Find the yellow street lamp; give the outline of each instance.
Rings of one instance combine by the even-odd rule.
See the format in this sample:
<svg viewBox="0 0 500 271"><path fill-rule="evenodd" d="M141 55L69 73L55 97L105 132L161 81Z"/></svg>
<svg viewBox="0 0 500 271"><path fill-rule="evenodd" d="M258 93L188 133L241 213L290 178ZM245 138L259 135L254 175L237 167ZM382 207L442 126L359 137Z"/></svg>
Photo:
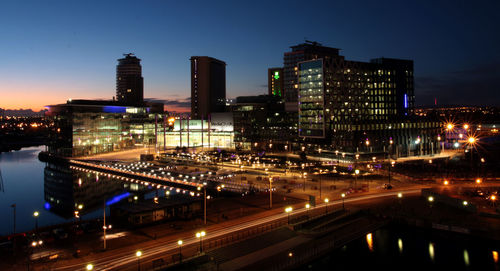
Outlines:
<svg viewBox="0 0 500 271"><path fill-rule="evenodd" d="M345 209L344 202L345 197L346 197L345 193L343 193L341 194L342 202L342 208Z"/></svg>
<svg viewBox="0 0 500 271"><path fill-rule="evenodd" d="M469 125L468 124L464 124L464 126L463 126L466 131L469 127Z"/></svg>
<svg viewBox="0 0 500 271"><path fill-rule="evenodd" d="M182 252L181 250L183 242L182 240L178 240L177 244L179 245L179 262L182 263Z"/></svg>
<svg viewBox="0 0 500 271"><path fill-rule="evenodd" d="M305 206L305 207L307 211L307 215L309 221L309 211L310 207L311 207L309 203L308 202Z"/></svg>
<svg viewBox="0 0 500 271"><path fill-rule="evenodd" d="M329 200L330 199L326 198L324 199L325 205L325 214L327 214L328 213L327 208Z"/></svg>
<svg viewBox="0 0 500 271"><path fill-rule="evenodd" d="M140 257L142 256L142 252L139 250L137 251L136 252L136 256L138 260L138 271L140 271Z"/></svg>
<svg viewBox="0 0 500 271"><path fill-rule="evenodd" d="M477 139L473 137L469 137L468 139L468 143L470 144L474 144L476 140Z"/></svg>
<svg viewBox="0 0 500 271"><path fill-rule="evenodd" d="M433 196L429 196L428 199L429 202L433 202L434 201L434 197Z"/></svg>
<svg viewBox="0 0 500 271"><path fill-rule="evenodd" d="M33 215L35 218L35 231L38 231L38 220L39 212L37 211L36 210L33 214Z"/></svg>
<svg viewBox="0 0 500 271"><path fill-rule="evenodd" d="M285 208L285 211L288 215L288 224L290 224L290 214L293 210L293 209L292 207L289 207Z"/></svg>
<svg viewBox="0 0 500 271"><path fill-rule="evenodd" d="M205 231L200 231L202 232L197 232L196 235L196 237L200 239L200 253L202 253L202 242L203 238L206 234Z"/></svg>
<svg viewBox="0 0 500 271"><path fill-rule="evenodd" d="M451 123L449 123L446 125L446 129L448 130L452 130L454 127L455 126Z"/></svg>
<svg viewBox="0 0 500 271"><path fill-rule="evenodd" d="M403 194L402 193L398 193L397 196L398 198L402 198L403 196Z"/></svg>
<svg viewBox="0 0 500 271"><path fill-rule="evenodd" d="M87 270L93 270L93 265L91 264L87 264L86 269Z"/></svg>

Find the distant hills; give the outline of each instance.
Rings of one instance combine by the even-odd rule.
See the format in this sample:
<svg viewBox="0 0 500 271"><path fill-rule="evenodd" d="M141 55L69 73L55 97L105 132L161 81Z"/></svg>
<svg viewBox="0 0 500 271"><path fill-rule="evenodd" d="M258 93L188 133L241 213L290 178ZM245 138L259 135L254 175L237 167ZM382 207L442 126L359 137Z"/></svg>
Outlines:
<svg viewBox="0 0 500 271"><path fill-rule="evenodd" d="M1 109L0 107L0 116L7 116L26 117L31 117L44 116L44 115L47 110L45 109L36 112L31 109Z"/></svg>

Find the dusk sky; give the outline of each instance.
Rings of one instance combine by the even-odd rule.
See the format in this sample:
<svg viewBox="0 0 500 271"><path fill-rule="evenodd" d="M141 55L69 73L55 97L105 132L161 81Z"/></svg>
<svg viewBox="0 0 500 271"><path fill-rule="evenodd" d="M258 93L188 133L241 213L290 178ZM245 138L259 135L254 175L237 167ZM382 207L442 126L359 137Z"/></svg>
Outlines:
<svg viewBox="0 0 500 271"><path fill-rule="evenodd" d="M500 74L500 1L253 1L49 1L1 1L0 6L0 49L2 57L0 63L0 108L10 109L29 108L40 110L44 105L63 103L69 98L108 99L115 95L115 76L117 60L124 53L134 52L142 61L145 97L168 101L167 109L176 110L189 104L187 99L190 95L190 71L189 58L194 55L212 56L227 62L227 97L263 94L267 91L267 67L283 66L283 54L291 46L308 40L317 41L324 45L339 48L346 59L364 61L381 56L414 60L416 105L431 105L436 97L439 104L488 105L500 105L498 97Z"/></svg>

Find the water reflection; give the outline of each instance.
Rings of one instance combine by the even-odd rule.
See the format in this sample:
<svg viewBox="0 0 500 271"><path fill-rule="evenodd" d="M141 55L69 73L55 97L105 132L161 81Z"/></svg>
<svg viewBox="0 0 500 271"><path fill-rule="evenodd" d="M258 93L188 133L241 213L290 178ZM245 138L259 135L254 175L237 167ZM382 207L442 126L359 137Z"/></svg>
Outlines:
<svg viewBox="0 0 500 271"><path fill-rule="evenodd" d="M106 177L97 178L96 174L74 170L71 170L68 165L64 165L52 163L47 163L44 172L44 190L45 208L49 211L65 219L69 219L75 216L77 210L80 217L103 207L104 202L114 196L130 190L129 184L120 182Z"/></svg>
<svg viewBox="0 0 500 271"><path fill-rule="evenodd" d="M470 264L469 258L469 254L466 248L463 252L463 254L465 266L469 266Z"/></svg>
<svg viewBox="0 0 500 271"><path fill-rule="evenodd" d="M403 252L403 242L401 238L398 238L398 245L399 253L402 254Z"/></svg>
<svg viewBox="0 0 500 271"><path fill-rule="evenodd" d="M429 256L432 262L434 262L435 258L434 245L432 242L430 242L428 248Z"/></svg>
<svg viewBox="0 0 500 271"><path fill-rule="evenodd" d="M371 252L373 252L373 240L372 233L368 233L366 236L366 240L368 247Z"/></svg>

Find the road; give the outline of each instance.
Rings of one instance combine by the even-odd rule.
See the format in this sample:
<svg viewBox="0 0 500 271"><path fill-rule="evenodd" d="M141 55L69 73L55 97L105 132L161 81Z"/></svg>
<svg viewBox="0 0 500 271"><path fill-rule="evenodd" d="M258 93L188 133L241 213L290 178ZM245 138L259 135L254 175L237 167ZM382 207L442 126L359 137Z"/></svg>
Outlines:
<svg viewBox="0 0 500 271"><path fill-rule="evenodd" d="M122 248L82 258L79 262L80 263L54 266L50 270L86 270L86 265L92 262L95 270L119 270L130 269L132 265L137 267L138 259L135 253L137 248ZM278 221L286 220L288 215L286 212L281 213L241 223L237 223L231 226L223 228L215 227L218 225L210 226L205 229L206 233L206 237L203 241L215 240L222 237L238 231ZM141 261L148 261L165 254L169 252L174 253L180 248L172 238L170 241L158 242L140 248L142 254ZM352 197L346 197L343 202L348 203L377 199L387 197L395 197L398 193L402 193L403 195L416 194L420 193L421 189L410 189L406 190L395 191ZM193 236L183 239L183 247L190 246L197 246L199 239ZM308 211L305 207L292 211L292 216L303 214ZM328 203L328 207L342 204L342 199L333 200ZM316 206L315 209L321 208L325 208L327 204L323 203Z"/></svg>

